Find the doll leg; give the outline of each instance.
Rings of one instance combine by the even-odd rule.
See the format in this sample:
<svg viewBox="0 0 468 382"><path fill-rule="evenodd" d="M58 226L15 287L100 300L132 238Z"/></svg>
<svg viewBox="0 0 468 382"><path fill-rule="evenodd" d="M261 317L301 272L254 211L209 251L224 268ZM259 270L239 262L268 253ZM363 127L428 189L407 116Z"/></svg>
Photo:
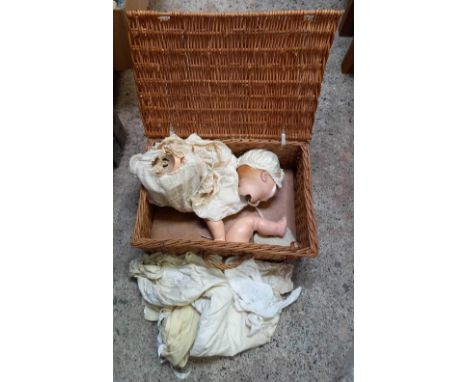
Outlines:
<svg viewBox="0 0 468 382"><path fill-rule="evenodd" d="M226 240L236 242L249 242L255 231L264 236L276 236L283 237L286 231L287 225L286 216L276 222L263 218L255 216L248 216L236 220L226 235Z"/></svg>
<svg viewBox="0 0 468 382"><path fill-rule="evenodd" d="M206 220L206 223L214 240L219 241L224 241L226 240L226 236L224 227L224 223L222 220L216 221L212 221Z"/></svg>

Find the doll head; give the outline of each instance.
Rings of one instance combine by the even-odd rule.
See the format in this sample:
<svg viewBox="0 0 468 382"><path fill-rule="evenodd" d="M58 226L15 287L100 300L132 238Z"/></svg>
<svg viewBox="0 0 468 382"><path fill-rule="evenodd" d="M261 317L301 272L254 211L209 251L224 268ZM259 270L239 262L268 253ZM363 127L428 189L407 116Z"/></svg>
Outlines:
<svg viewBox="0 0 468 382"><path fill-rule="evenodd" d="M160 175L170 173L177 170L180 166L182 162L183 158L181 158L171 154L163 154L160 156L156 156L151 163L153 170L156 175Z"/></svg>
<svg viewBox="0 0 468 382"><path fill-rule="evenodd" d="M156 205L171 206L184 212L190 211L190 206L192 199L199 191L203 183L207 177L208 167L204 164L203 160L192 151L192 146L177 136L173 135L154 145L152 149L147 152L150 159L150 172L152 173L151 182L152 198Z"/></svg>
<svg viewBox="0 0 468 382"><path fill-rule="evenodd" d="M244 197L248 203L253 206L257 206L260 202L269 200L276 192L277 187L281 187L284 173L280 166L278 158L275 154L268 150L255 149L247 152L238 158L237 167L237 171L239 178L239 183L238 187L240 195Z"/></svg>
<svg viewBox="0 0 468 382"><path fill-rule="evenodd" d="M182 139L175 135L173 135L156 144L155 142L154 148L157 152L152 161L151 164L154 174L159 175L169 174L178 170L184 161L184 157L192 152L191 146Z"/></svg>

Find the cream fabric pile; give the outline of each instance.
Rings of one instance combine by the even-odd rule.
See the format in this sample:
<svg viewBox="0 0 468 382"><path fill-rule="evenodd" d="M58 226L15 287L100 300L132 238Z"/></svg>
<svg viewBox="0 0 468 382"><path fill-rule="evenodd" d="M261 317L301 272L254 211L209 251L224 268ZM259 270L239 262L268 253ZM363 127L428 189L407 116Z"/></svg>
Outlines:
<svg viewBox="0 0 468 382"><path fill-rule="evenodd" d="M289 264L264 262L251 259L243 262L235 268L223 271L207 267L202 258L190 252L182 256L176 256L158 253L151 255L143 255L130 263L130 274L137 279L138 286L145 303L144 315L145 319L158 322L158 355L180 369L186 365L189 357L222 356L232 356L243 351L266 343L270 341L278 323L281 310L297 300L301 291L300 287L293 290L291 278L293 266ZM220 257L214 256L215 261L221 261ZM281 296L291 292L287 297Z"/></svg>

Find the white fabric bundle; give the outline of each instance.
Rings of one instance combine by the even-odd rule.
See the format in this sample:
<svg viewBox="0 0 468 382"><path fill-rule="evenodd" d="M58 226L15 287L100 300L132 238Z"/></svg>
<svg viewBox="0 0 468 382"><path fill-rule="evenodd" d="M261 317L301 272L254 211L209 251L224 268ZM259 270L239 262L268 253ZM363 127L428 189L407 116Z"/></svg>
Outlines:
<svg viewBox="0 0 468 382"><path fill-rule="evenodd" d="M137 279L139 288L145 302L145 318L152 321L158 321L159 331L158 339L160 344L158 354L175 366L182 367L186 365L189 355L197 357L210 356L232 356L243 351L269 342L277 326L281 310L296 300L301 292L301 287L294 289L291 280L293 266L289 264L262 262L251 259L245 261L237 267L223 272L217 269L208 268L200 257L192 253L188 253L184 256L165 255L158 253L151 255L143 255L130 263L130 274ZM293 291L286 299L280 295Z"/></svg>

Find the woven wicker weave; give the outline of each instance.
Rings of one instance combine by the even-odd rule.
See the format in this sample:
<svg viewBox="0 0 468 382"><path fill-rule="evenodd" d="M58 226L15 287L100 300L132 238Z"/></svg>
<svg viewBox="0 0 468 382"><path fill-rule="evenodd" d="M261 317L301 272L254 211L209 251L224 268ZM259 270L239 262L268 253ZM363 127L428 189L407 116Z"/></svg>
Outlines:
<svg viewBox="0 0 468 382"><path fill-rule="evenodd" d="M261 259L283 259L290 257L314 256L318 253L315 221L312 208L309 142L326 61L342 11L320 10L264 13L226 14L185 14L138 11L128 12L129 36L140 108L146 137L151 139L167 137L172 130L183 138L195 132L204 138L217 138L228 144L236 155L252 148L267 148L277 153L283 167L293 168L295 176L295 208L297 245L290 247L257 244L174 239L158 241L151 238L152 217L158 208L148 203L145 189L141 192L132 245L150 251L166 250L171 252L200 251L228 256L236 254L249 254ZM287 145L280 145L281 132L286 133Z"/></svg>

